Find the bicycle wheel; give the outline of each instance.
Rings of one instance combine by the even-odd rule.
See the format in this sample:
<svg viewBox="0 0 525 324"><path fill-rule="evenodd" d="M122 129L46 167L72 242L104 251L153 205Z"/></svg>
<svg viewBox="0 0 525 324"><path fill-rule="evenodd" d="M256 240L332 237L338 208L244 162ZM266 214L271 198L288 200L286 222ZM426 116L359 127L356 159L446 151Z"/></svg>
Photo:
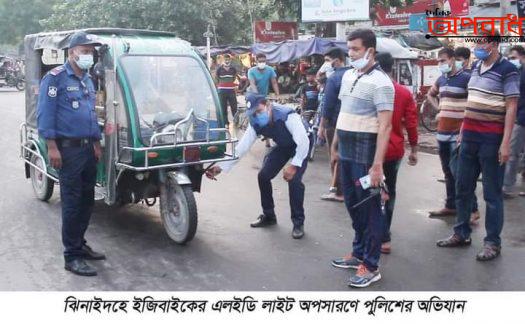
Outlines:
<svg viewBox="0 0 525 324"><path fill-rule="evenodd" d="M436 132L437 130L437 123L436 117L439 111L434 108L431 104L426 101L428 100L424 100L422 104L421 103L419 118L420 116L420 122L422 126L430 132Z"/></svg>

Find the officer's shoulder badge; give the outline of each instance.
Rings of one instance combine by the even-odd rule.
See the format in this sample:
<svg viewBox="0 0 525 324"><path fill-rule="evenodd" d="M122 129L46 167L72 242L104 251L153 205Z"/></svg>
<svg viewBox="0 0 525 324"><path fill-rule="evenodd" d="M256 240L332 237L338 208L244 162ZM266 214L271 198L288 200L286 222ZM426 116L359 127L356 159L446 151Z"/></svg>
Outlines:
<svg viewBox="0 0 525 324"><path fill-rule="evenodd" d="M49 73L54 76L58 75L59 74L64 71L65 71L65 67L62 65L57 67L56 67L52 69Z"/></svg>
<svg viewBox="0 0 525 324"><path fill-rule="evenodd" d="M56 97L57 95L57 87L53 86L49 86L48 91L48 96L52 98Z"/></svg>

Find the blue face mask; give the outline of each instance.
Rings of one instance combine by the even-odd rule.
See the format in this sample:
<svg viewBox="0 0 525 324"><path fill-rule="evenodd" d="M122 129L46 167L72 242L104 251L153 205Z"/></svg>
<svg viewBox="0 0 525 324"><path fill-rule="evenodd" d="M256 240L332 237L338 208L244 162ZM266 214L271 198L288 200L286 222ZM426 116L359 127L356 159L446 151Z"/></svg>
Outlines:
<svg viewBox="0 0 525 324"><path fill-rule="evenodd" d="M265 127L269 123L270 119L269 115L267 111L264 111L253 116L252 119L253 124L261 128Z"/></svg>
<svg viewBox="0 0 525 324"><path fill-rule="evenodd" d="M455 61L455 66L457 70L463 69L463 62L459 61Z"/></svg>
<svg viewBox="0 0 525 324"><path fill-rule="evenodd" d="M88 70L92 66L94 62L93 55L88 54L86 55L78 55L78 59L76 61L77 66L81 69L84 70Z"/></svg>
<svg viewBox="0 0 525 324"><path fill-rule="evenodd" d="M487 59L490 55L490 52L483 48L478 48L480 49L475 49L474 52L475 56L479 59L483 61Z"/></svg>

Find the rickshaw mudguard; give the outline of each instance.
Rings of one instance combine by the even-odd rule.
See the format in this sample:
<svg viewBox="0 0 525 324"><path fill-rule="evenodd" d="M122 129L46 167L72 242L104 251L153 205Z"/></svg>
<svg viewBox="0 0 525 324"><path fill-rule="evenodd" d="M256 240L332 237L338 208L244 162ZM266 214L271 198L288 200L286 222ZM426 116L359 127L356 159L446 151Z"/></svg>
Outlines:
<svg viewBox="0 0 525 324"><path fill-rule="evenodd" d="M170 177L176 181L178 185L191 185L192 183L190 179L184 172L178 171L173 171L159 170L159 181L162 183L166 183L167 178Z"/></svg>

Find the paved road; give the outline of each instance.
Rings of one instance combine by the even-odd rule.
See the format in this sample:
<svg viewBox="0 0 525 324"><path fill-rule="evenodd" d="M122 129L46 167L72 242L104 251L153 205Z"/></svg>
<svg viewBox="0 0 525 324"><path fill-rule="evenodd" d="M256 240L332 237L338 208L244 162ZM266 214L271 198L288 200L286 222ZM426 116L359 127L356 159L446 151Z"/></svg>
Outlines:
<svg viewBox="0 0 525 324"><path fill-rule="evenodd" d="M350 220L342 204L319 201L318 197L327 187L328 179L327 160L322 151L306 172L306 236L300 241L291 239L286 183L276 178L274 187L279 225L268 229L251 229L248 224L260 213L256 176L264 150L262 143L229 174L221 175L218 182L205 181L202 193L198 194L199 225L196 237L189 245L181 246L171 242L165 234L156 208L133 206L116 209L98 203L87 236L91 245L107 254L109 260L95 263L100 275L93 278L77 277L63 270L60 235L60 202L57 191L49 203L42 203L34 198L29 180L24 179L23 165L18 158L18 127L24 118L24 96L18 92L0 90L1 131L0 142L0 169L4 171L0 195L0 290L348 290L345 282L350 272L330 267L329 260L346 252L351 245L352 235ZM397 205L393 228L393 254L381 258L383 280L369 289L380 290L525 290L525 232L525 198L507 202L502 257L491 263L478 263L474 259L485 233L482 225L473 230L473 247L454 250L437 249L434 241L450 234L453 220L430 219L425 215L429 209L440 207L445 186L435 180L442 177L437 156L421 153L419 166L409 168L405 163L400 172Z"/></svg>

